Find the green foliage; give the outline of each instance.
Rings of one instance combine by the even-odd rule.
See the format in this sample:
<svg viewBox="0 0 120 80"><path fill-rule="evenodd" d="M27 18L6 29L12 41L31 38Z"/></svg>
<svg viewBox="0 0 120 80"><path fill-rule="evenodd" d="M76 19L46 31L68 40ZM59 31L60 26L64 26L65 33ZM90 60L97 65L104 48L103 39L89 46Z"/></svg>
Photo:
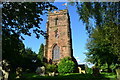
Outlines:
<svg viewBox="0 0 120 80"><path fill-rule="evenodd" d="M22 41L23 40L25 39L22 36L22 34L26 35L31 36L31 30L35 33L37 38L39 38L41 33L44 37L45 36L45 32L40 29L41 28L40 25L43 20L41 16L45 14L50 10L58 9L50 3L48 2L33 2L35 3L29 2L3 2L2 13L2 37L3 46L2 44L3 51L2 49L3 55L2 54L3 58L4 59L10 62L11 70L12 71L16 71L14 70L18 67L22 67L23 69L27 69L27 68L31 70L31 69L35 69L39 64L39 66L42 65L40 60L37 59L37 55L29 48L27 49L26 50L24 45Z"/></svg>
<svg viewBox="0 0 120 80"><path fill-rule="evenodd" d="M2 5L3 3L2 14L2 29L7 31L13 34L17 34L18 35L23 39L24 39L21 34L22 34L26 35L31 36L31 30L30 32L31 28L34 34L35 33L37 38L41 37L40 36L40 34L44 36L45 36L45 33L42 29L41 31L40 25L43 20L42 17L42 15L46 14L48 11L49 10L58 9L49 2L3 2Z"/></svg>
<svg viewBox="0 0 120 80"><path fill-rule="evenodd" d="M107 72L108 64L106 64L108 63L104 64L100 67L102 69L103 73L104 71Z"/></svg>
<svg viewBox="0 0 120 80"><path fill-rule="evenodd" d="M45 65L46 67L46 71L47 73L52 72L57 72L58 70L57 65L53 64L47 64Z"/></svg>
<svg viewBox="0 0 120 80"><path fill-rule="evenodd" d="M120 32L120 25L118 21L120 20L120 18L117 17L120 16L119 11L119 2L85 2L79 3L81 2L77 2L73 4L76 5L77 11L79 15L79 18L85 23L87 32L89 33L89 37L87 45L88 52L86 53L85 53L87 57L87 61L97 64L95 65L101 67L102 65L107 63L108 64L108 68L110 68L110 65L114 63L116 66L116 64L120 64ZM95 23L92 25L90 24Z"/></svg>
<svg viewBox="0 0 120 80"><path fill-rule="evenodd" d="M29 71L34 72L35 72L35 71L38 66L42 66L43 65L39 59L37 58L37 54L34 52L33 52L31 48L27 48L26 47L25 52L22 56L23 56L23 60L21 60L23 65L21 66L25 69L23 70L28 70L29 68Z"/></svg>
<svg viewBox="0 0 120 80"><path fill-rule="evenodd" d="M104 71L107 72L108 70L108 64L106 64L108 63L104 64L100 67L102 70L103 73ZM117 65L116 66L113 62L110 66L110 70L111 68L112 72L115 72L116 67Z"/></svg>
<svg viewBox="0 0 120 80"><path fill-rule="evenodd" d="M3 31L3 37L2 39L3 43L2 47L3 51L3 55L2 56L3 60L5 60L9 61L10 65L10 68L12 72L16 72L15 71L17 67L21 67L24 69L22 70L30 69L31 71L35 71L35 70L38 65L42 65L40 60L36 58L38 57L37 56L35 52L33 52L31 48L26 48L25 50L25 47L22 41L20 40L18 35L16 34L10 34L9 32ZM36 62L33 62L33 60L36 60Z"/></svg>
<svg viewBox="0 0 120 80"><path fill-rule="evenodd" d="M41 61L42 62L43 62L44 52L44 45L42 44L41 43L40 48L38 54L38 56L37 56Z"/></svg>
<svg viewBox="0 0 120 80"><path fill-rule="evenodd" d="M66 58L61 59L58 65L58 72L63 73L71 73L75 71L75 66L76 68L74 61L73 63L72 58L68 57L64 57Z"/></svg>
<svg viewBox="0 0 120 80"><path fill-rule="evenodd" d="M88 74L92 74L93 72L92 68L87 68L86 71Z"/></svg>
<svg viewBox="0 0 120 80"><path fill-rule="evenodd" d="M100 59L99 61L98 58L102 58L106 61L106 59L110 61L112 62L113 61L109 60L110 59L114 59L114 56L119 56L117 59L119 60L114 60L113 62L118 63L119 62L114 62L116 61L120 61L119 59L120 57L119 55L120 55L120 48L119 50L120 42L120 37L117 35L120 35L120 27L119 27L120 25L118 21L119 21L119 18L118 17L120 14L118 14L119 12L119 2L89 2L84 2L82 3L76 2L77 11L79 15L81 20L86 24L86 29L90 35L89 35L91 39L89 39L87 46L87 48L89 48L90 52L86 54L89 55L93 55L88 57L91 57L90 61L96 61L95 58L96 57L98 61L96 62L100 62L102 60ZM106 55L112 57L113 55L113 58L108 58L108 59L103 57L102 57L103 55L106 56ZM91 20L89 19L93 19L94 21L94 25L91 26ZM98 54L99 54L99 56L95 55ZM111 64L110 62L108 63ZM91 46L91 50L90 48ZM94 50L93 48L94 46ZM97 54L94 54L95 53Z"/></svg>
<svg viewBox="0 0 120 80"><path fill-rule="evenodd" d="M119 57L120 51L118 47L120 43L119 38L120 40L120 37L117 35L120 35L120 32L119 27L114 24L115 23L109 22L111 23L104 24L104 25L100 27L96 27L93 31L89 39L88 40L87 46L88 52L84 54L88 55L87 56L87 61L89 61L96 64L96 66L100 66L107 63L108 64L108 68L110 68L110 66L112 63L117 64L119 64L120 60L119 61L120 55Z"/></svg>
<svg viewBox="0 0 120 80"><path fill-rule="evenodd" d="M109 23L111 21L116 24L119 25L119 19L118 17L120 14L118 14L119 12L119 2L87 2L79 3L81 2L76 2L76 5L75 3L77 10L78 15L79 13L79 17L86 25L86 29L90 35L92 33L92 29L97 26L100 26L106 23ZM93 21L89 20L92 19L94 19L94 23L95 26L91 25L91 23L93 23Z"/></svg>
<svg viewBox="0 0 120 80"><path fill-rule="evenodd" d="M117 65L113 64L111 64L110 67L113 73L115 70Z"/></svg>
<svg viewBox="0 0 120 80"><path fill-rule="evenodd" d="M2 48L2 58L3 60L7 60L10 64L11 68L11 71L13 71L17 68L16 67L21 65L22 61L21 62L22 58L22 55L20 54L23 54L25 50L25 47L22 41L20 40L18 35L14 34L10 34L9 32L5 31L3 31L2 38L2 43L3 41Z"/></svg>

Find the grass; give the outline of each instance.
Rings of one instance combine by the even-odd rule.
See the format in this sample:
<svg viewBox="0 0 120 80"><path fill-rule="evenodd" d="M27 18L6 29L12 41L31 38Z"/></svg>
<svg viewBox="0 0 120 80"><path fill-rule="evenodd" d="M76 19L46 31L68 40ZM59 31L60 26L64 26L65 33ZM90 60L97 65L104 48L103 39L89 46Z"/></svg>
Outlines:
<svg viewBox="0 0 120 80"><path fill-rule="evenodd" d="M19 79L15 79L18 80L117 80L115 79L116 75L112 73L101 73L101 75L96 77L91 74L85 74L73 73L65 74L61 74L57 76L52 77L54 76L41 76L34 73L24 73L22 77Z"/></svg>
<svg viewBox="0 0 120 80"><path fill-rule="evenodd" d="M101 73L104 77L109 78L116 78L117 77L115 73L107 73L103 72Z"/></svg>

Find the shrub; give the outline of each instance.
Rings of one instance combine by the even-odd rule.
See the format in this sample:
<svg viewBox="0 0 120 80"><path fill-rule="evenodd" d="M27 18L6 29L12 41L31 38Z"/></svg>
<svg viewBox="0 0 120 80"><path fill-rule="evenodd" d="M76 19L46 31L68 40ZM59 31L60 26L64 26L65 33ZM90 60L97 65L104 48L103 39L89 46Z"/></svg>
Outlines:
<svg viewBox="0 0 120 80"><path fill-rule="evenodd" d="M57 72L57 66L54 64L46 64L46 72Z"/></svg>
<svg viewBox="0 0 120 80"><path fill-rule="evenodd" d="M61 59L58 65L58 72L63 73L71 73L75 71L75 64L72 60L72 58L68 57L64 57L66 58Z"/></svg>
<svg viewBox="0 0 120 80"><path fill-rule="evenodd" d="M92 74L93 72L92 68L87 68L86 72L89 74Z"/></svg>

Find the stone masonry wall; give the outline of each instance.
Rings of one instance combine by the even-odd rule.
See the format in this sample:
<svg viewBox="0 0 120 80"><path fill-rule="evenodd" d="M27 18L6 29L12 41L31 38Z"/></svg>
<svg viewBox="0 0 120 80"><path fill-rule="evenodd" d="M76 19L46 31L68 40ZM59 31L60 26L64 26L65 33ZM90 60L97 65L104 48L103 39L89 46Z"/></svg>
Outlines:
<svg viewBox="0 0 120 80"><path fill-rule="evenodd" d="M47 59L49 61L47 62L52 61L53 47L57 44L60 48L60 59L65 57L66 56L72 57L73 56L71 52L72 49L70 48L72 48L71 45L72 44L70 40L71 40L70 37L71 39L70 28L70 24L68 12L67 10L61 10L58 12L56 11L52 13L53 12L49 12L48 17L47 28L48 38L46 39L46 43L45 50L46 50L44 55ZM58 37L55 37L56 32L55 34L55 32L57 29ZM57 22L57 24L55 23ZM57 21L56 20L57 18Z"/></svg>

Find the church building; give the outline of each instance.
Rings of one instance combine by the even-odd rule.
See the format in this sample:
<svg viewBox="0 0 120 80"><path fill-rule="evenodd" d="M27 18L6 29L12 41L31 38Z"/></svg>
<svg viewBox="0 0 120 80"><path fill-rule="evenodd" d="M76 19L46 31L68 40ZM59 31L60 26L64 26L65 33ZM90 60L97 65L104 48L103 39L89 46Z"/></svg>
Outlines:
<svg viewBox="0 0 120 80"><path fill-rule="evenodd" d="M70 19L69 14L67 9L63 10L62 10L51 12L48 13L47 27L47 36L45 48L44 52L44 56L47 60L48 64L49 62L52 63L58 63L60 59L61 59L67 56L72 57L73 57L72 44L71 32L70 23Z"/></svg>

